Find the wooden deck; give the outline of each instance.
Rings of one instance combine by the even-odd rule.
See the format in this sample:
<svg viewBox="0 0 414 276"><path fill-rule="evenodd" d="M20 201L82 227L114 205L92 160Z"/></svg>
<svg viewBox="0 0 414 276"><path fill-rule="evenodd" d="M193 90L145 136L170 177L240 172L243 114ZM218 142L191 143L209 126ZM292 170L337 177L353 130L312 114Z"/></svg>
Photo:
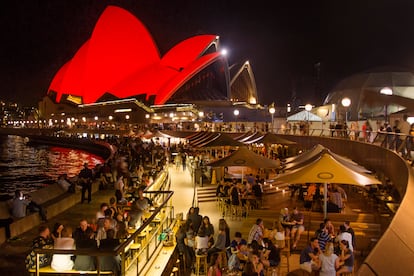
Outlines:
<svg viewBox="0 0 414 276"><path fill-rule="evenodd" d="M346 221L350 221L356 235L356 247L355 254L356 260L355 264L356 270L387 228L393 214L388 209L373 202L357 189L350 187L347 188L348 200L345 208L342 213L328 213L327 217L331 220L336 230ZM290 211L296 206L304 213L305 221L305 232L302 234L296 250L292 252L290 260L290 273L282 270L282 275L296 275L299 268L299 258L300 250L304 248L323 220L324 216L322 212L313 212L304 208L304 202L299 200L295 197L290 197L290 191L265 194L262 208L251 210L246 218L225 217L231 224L240 225L240 229L236 230L241 232L243 237L247 239L250 228L255 224L257 218L263 219L266 228L272 228L274 223L278 218L281 209L287 207Z"/></svg>

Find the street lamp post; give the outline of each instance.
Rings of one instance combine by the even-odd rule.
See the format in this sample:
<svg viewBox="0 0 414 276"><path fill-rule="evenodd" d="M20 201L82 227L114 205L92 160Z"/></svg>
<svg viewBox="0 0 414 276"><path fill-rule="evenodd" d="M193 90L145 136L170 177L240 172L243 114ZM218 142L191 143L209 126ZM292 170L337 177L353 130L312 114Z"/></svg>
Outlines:
<svg viewBox="0 0 414 276"><path fill-rule="evenodd" d="M307 120L308 122L310 118L309 117L310 115L309 114L312 109L312 105L311 104L307 104L305 105L305 109L307 112Z"/></svg>
<svg viewBox="0 0 414 276"><path fill-rule="evenodd" d="M351 104L351 100L347 97L346 97L342 99L341 103L345 109L345 123L347 126L348 118L348 109Z"/></svg>
<svg viewBox="0 0 414 276"><path fill-rule="evenodd" d="M238 131L238 126L237 128L238 120L239 110L237 109L235 109L233 113L234 113L235 119L235 127L237 133Z"/></svg>
<svg viewBox="0 0 414 276"><path fill-rule="evenodd" d="M307 112L307 123L305 128L305 132L308 136L309 135L310 123L309 125L310 116L310 112L312 109L313 108L311 104L307 104L305 105L305 109Z"/></svg>
<svg viewBox="0 0 414 276"><path fill-rule="evenodd" d="M380 94L387 95L393 95L393 90L389 87L385 87L380 90ZM384 121L387 122L388 112L388 105L386 102L385 106Z"/></svg>
<svg viewBox="0 0 414 276"><path fill-rule="evenodd" d="M271 132L273 132L274 124L274 116L275 110L274 103L272 103L269 108L269 112L271 115Z"/></svg>

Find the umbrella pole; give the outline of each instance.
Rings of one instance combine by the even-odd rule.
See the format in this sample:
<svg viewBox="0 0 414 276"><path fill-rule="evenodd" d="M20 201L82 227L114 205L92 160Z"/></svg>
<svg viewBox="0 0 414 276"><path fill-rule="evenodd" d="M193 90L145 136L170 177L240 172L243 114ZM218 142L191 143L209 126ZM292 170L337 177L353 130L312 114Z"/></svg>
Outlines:
<svg viewBox="0 0 414 276"><path fill-rule="evenodd" d="M327 184L325 181L324 186L324 204L323 208L324 212L324 219L327 218Z"/></svg>

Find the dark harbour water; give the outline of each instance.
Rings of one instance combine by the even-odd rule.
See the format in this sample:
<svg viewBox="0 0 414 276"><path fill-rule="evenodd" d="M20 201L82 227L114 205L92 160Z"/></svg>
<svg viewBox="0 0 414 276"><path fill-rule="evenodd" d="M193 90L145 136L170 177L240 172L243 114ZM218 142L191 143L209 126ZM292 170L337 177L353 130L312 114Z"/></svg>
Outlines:
<svg viewBox="0 0 414 276"><path fill-rule="evenodd" d="M60 174L67 173L69 177L77 175L82 168L84 162L88 162L91 169L97 164L105 162L101 157L94 154L79 150L52 146L33 146L27 144L27 139L19 136L0 136L0 200L4 200L13 195L16 189L20 189L25 193L31 192L46 186L55 182Z"/></svg>

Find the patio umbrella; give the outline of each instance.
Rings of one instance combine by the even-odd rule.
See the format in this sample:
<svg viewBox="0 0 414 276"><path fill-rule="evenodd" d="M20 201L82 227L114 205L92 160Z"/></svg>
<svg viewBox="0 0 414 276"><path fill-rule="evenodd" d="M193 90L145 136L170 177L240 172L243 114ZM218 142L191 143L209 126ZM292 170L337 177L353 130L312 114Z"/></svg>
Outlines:
<svg viewBox="0 0 414 276"><path fill-rule="evenodd" d="M371 173L371 171L359 165L355 162L350 159L343 156L337 154L333 152L327 148L319 144L311 150L303 153L295 157L289 158L285 160L285 164L282 166L283 170L292 170L310 163L318 158L325 153L330 155L338 161L349 168L359 173ZM291 160L287 163L286 160Z"/></svg>
<svg viewBox="0 0 414 276"><path fill-rule="evenodd" d="M255 168L274 168L276 169L280 167L280 163L276 161L257 154L250 150L244 146L235 151L229 155L221 159L212 162L206 165L208 166L215 167L243 166Z"/></svg>
<svg viewBox="0 0 414 276"><path fill-rule="evenodd" d="M202 143L195 146L203 148L219 147L228 146L233 147L244 146L244 144L240 142L235 140L231 137L228 135L224 133L217 133L207 141L205 141Z"/></svg>
<svg viewBox="0 0 414 276"><path fill-rule="evenodd" d="M280 167L280 163L276 161L257 154L247 148L247 147L243 146L229 155L225 157L207 164L207 166L216 167L226 167L237 166L255 168L277 169ZM243 168L242 170L242 181L243 179Z"/></svg>
<svg viewBox="0 0 414 276"><path fill-rule="evenodd" d="M291 141L287 139L281 137L273 133L269 133L269 132L265 134L258 137L252 137L248 140L243 142L248 144L253 143L272 144L291 145L297 145L297 142Z"/></svg>
<svg viewBox="0 0 414 276"><path fill-rule="evenodd" d="M381 182L373 176L366 174L357 172L351 169L337 160L331 155L327 153L323 153L322 155L310 163L300 168L276 176L275 180L296 184L309 183L324 183L324 216L326 219L327 207L327 183L348 184L361 186L365 186L375 184L381 184Z"/></svg>

